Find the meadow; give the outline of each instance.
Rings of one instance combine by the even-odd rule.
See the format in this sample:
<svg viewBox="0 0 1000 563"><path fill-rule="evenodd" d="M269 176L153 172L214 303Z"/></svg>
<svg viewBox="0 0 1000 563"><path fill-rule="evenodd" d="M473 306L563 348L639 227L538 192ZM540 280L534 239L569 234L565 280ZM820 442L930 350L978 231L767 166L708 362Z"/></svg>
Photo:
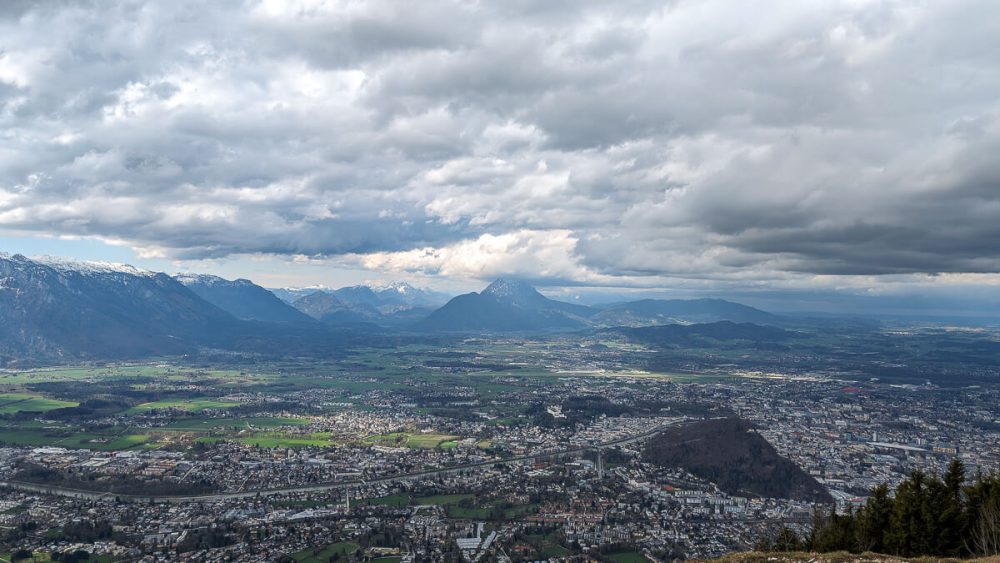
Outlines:
<svg viewBox="0 0 1000 563"><path fill-rule="evenodd" d="M41 396L23 393L2 393L0 396L0 414L10 414L20 412L45 412L61 408L72 407L78 406L79 403L75 402L50 399Z"/></svg>
<svg viewBox="0 0 1000 563"><path fill-rule="evenodd" d="M397 432L393 433L370 436L364 439L363 442L368 444L393 447L403 447L419 449L431 449L440 448L445 449L458 446L455 440L461 437L447 434L426 433Z"/></svg>
<svg viewBox="0 0 1000 563"><path fill-rule="evenodd" d="M309 447L328 447L337 444L332 440L330 432L322 432L303 434L294 434L275 432L260 432L252 435L238 437L237 441L251 446L265 448L286 448Z"/></svg>
<svg viewBox="0 0 1000 563"><path fill-rule="evenodd" d="M209 409L225 409L239 406L239 403L209 399L180 399L178 400L165 400L140 404L129 410L129 412L136 413L158 409L177 409L192 412L197 412Z"/></svg>

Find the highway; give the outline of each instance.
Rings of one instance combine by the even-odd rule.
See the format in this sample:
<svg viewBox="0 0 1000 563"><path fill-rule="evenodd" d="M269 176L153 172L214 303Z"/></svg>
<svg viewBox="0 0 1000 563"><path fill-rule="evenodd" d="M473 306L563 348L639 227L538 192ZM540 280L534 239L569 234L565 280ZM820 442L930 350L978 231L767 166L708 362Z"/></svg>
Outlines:
<svg viewBox="0 0 1000 563"><path fill-rule="evenodd" d="M165 495L151 496L118 494L107 492L92 491L10 480L0 481L0 486L27 492L91 500L114 499L125 502L160 503L216 502L244 498L274 496L301 493L313 493L381 483L390 483L417 480L498 465L516 464L539 458L581 454L589 450L625 445L644 440L681 421L677 419L658 426L641 434L597 444L537 452L531 454L504 459L465 464L444 468L390 476L315 484L281 488L257 489L238 492L180 496Z"/></svg>

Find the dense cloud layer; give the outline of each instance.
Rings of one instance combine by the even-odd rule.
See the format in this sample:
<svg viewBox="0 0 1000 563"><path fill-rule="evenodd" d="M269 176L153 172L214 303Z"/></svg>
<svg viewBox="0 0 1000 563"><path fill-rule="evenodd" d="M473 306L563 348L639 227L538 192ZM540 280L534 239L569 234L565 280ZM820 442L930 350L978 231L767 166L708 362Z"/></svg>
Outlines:
<svg viewBox="0 0 1000 563"><path fill-rule="evenodd" d="M87 236L134 245L143 255L188 259L257 253L321 258L373 268L475 278L506 274L596 284L681 277L721 280L791 280L816 276L1000 272L1000 27L1000 7L988 0L935 2L642 2L281 2L9 2L0 9L0 233Z"/></svg>

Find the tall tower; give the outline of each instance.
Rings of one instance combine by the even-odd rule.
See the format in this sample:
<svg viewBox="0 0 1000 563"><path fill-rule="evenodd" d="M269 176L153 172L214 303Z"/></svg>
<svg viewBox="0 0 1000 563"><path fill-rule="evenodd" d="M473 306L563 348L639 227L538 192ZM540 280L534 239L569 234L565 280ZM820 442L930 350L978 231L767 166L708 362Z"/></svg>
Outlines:
<svg viewBox="0 0 1000 563"><path fill-rule="evenodd" d="M599 480L604 478L604 466L602 452L602 448L597 448L597 464L596 462L598 476Z"/></svg>

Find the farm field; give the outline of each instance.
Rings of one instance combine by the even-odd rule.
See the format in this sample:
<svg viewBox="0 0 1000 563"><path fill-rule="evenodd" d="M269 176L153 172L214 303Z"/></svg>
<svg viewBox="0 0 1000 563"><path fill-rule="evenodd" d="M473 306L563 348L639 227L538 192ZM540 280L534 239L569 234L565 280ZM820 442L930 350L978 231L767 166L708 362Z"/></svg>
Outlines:
<svg viewBox="0 0 1000 563"><path fill-rule="evenodd" d="M448 495L438 495L422 497L418 497L413 499L414 504L421 505L449 505L456 504L464 500L474 498L474 495L468 494L450 494Z"/></svg>
<svg viewBox="0 0 1000 563"><path fill-rule="evenodd" d="M0 414L10 414L18 412L44 412L60 408L73 407L80 405L76 402L64 401L45 398L37 395L22 393L4 393L0 395Z"/></svg>
<svg viewBox="0 0 1000 563"><path fill-rule="evenodd" d="M327 546L321 550L307 549L296 553L291 556L297 563L325 563L329 561L335 556L343 556L352 554L361 548L358 544L351 542L339 542Z"/></svg>
<svg viewBox="0 0 1000 563"><path fill-rule="evenodd" d="M364 439L365 443L376 445L395 447L402 447L426 449L443 448L455 447L455 441L459 436L445 434L397 432L388 434L370 436Z"/></svg>
<svg viewBox="0 0 1000 563"><path fill-rule="evenodd" d="M114 451L128 449L142 445L148 442L151 437L147 434L111 434L107 435L69 430L57 428L50 429L38 428L0 428L0 443L12 445L29 446L55 446L73 449L88 449L104 451Z"/></svg>
<svg viewBox="0 0 1000 563"><path fill-rule="evenodd" d="M304 434L289 434L277 432L260 432L249 436L237 438L237 441L249 445L264 448L286 448L305 447L309 446L316 447L326 447L336 445L329 432L324 432Z"/></svg>
<svg viewBox="0 0 1000 563"><path fill-rule="evenodd" d="M139 412L148 411L156 409L177 409L192 412L197 412L208 409L225 409L239 406L239 403L209 399L183 399L181 400L167 400L145 403L139 405L129 410L129 412Z"/></svg>
<svg viewBox="0 0 1000 563"><path fill-rule="evenodd" d="M216 442L227 438L266 448L315 446L324 447L335 445L328 433L305 433L281 432L281 428L288 430L308 424L308 419L287 417L197 418L177 420L165 426L152 428L120 428L108 431L90 431L70 425L26 421L12 422L0 427L0 444L23 446L53 446L74 449L89 449L101 451L116 451L141 447L157 447L163 443L172 442L185 433L202 434L196 441Z"/></svg>

